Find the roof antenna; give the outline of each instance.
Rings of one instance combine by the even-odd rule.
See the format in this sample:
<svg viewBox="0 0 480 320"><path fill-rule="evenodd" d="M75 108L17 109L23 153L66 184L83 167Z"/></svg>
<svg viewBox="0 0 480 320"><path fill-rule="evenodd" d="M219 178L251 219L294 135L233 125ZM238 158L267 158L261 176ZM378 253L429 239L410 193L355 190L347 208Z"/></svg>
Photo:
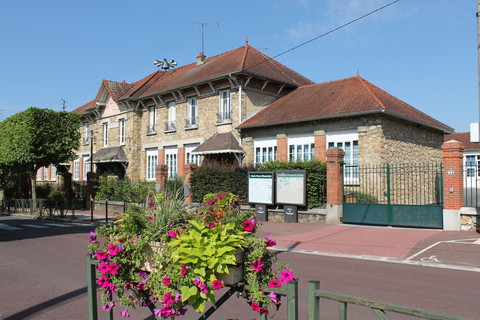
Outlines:
<svg viewBox="0 0 480 320"><path fill-rule="evenodd" d="M195 24L200 25L202 30L202 51L200 52L204 53L204 27L208 26L209 25L217 25L218 27L219 23L217 22L197 22L193 24Z"/></svg>
<svg viewBox="0 0 480 320"><path fill-rule="evenodd" d="M248 45L249 44L248 41L248 36L246 36L246 40L245 44Z"/></svg>

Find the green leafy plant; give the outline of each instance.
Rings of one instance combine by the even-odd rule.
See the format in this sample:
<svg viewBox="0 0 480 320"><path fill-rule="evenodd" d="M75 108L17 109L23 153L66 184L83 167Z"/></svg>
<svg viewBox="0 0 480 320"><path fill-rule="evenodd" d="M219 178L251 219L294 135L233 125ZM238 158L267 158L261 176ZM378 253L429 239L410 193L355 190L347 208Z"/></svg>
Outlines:
<svg viewBox="0 0 480 320"><path fill-rule="evenodd" d="M256 237L255 232L259 226L252 211L240 211L238 196L228 193L208 195L206 202L193 211L184 206L180 194L166 194L152 194L149 209L132 206L125 215L114 224L100 227L91 236L89 248L92 252L92 256L99 261L98 266L99 277L97 282L103 290L102 301L104 310L108 311L117 303L130 307L149 306L156 316L173 319L185 313L184 304L190 305L196 312L203 312L207 302L216 303L215 292L224 286L233 284L226 283L225 276L236 270L243 270L238 280L249 287L245 295L251 308L262 314L268 314L268 306L280 303L280 297L272 290L293 279L293 275L286 265L277 263L275 254L267 249L275 243L270 236L264 239ZM97 238L97 234L103 238L103 245ZM119 313L124 316L128 316L128 310ZM153 303L160 304L159 308L152 307Z"/></svg>

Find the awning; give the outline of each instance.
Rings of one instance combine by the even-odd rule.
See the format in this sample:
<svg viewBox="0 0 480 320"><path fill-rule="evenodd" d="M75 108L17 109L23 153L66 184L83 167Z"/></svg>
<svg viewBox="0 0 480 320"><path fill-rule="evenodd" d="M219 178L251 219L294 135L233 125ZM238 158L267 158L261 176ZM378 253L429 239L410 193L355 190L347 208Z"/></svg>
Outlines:
<svg viewBox="0 0 480 320"><path fill-rule="evenodd" d="M120 162L125 163L123 162L128 162L128 159L125 152L123 148L123 146L118 146L114 147L111 147L103 148L96 152L93 156L93 162L96 163L103 163ZM91 160L89 159L86 161L88 162Z"/></svg>
<svg viewBox="0 0 480 320"><path fill-rule="evenodd" d="M225 133L218 133L214 135L208 139L203 143L192 151L192 153L197 154L214 154L225 153L244 154L245 152L231 132Z"/></svg>

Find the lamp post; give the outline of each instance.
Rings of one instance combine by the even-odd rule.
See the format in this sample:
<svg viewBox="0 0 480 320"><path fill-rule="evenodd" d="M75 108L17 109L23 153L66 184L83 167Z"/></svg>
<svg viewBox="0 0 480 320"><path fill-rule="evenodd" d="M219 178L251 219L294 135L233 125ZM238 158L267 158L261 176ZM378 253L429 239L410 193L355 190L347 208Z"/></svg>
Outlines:
<svg viewBox="0 0 480 320"><path fill-rule="evenodd" d="M93 157L93 146L95 139L93 130L91 130L90 133L90 170L87 174L87 185L86 200L89 201L90 212L91 218L91 222L93 222L93 196L92 198L93 190L93 186L95 178L94 168Z"/></svg>

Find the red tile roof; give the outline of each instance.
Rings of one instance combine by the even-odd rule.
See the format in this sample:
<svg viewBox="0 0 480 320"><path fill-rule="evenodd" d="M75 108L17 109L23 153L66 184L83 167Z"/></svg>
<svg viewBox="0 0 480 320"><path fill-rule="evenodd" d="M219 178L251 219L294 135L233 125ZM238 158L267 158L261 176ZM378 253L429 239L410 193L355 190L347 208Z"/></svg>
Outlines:
<svg viewBox="0 0 480 320"><path fill-rule="evenodd" d="M288 123L358 115L372 113L383 113L439 129L450 134L454 129L438 121L377 87L361 77L357 75L353 77L317 84L301 86L291 93L277 100L241 124L240 129L269 126Z"/></svg>
<svg viewBox="0 0 480 320"><path fill-rule="evenodd" d="M74 113L83 114L87 112L85 111L94 107L96 103L96 99L94 99L83 105L79 107L72 111Z"/></svg>
<svg viewBox="0 0 480 320"><path fill-rule="evenodd" d="M229 74L234 74L241 73L254 75L271 80L275 80L295 86L299 86L313 83L313 82L294 71L286 67L277 61L269 57L247 44L238 48L206 59L202 64L193 63L167 71L158 71L144 78L143 81L138 81L135 87L122 96L122 98L143 98L156 94L192 85L198 83L225 77Z"/></svg>
<svg viewBox="0 0 480 320"><path fill-rule="evenodd" d="M449 134L444 136L444 141L455 140L460 142L464 144L465 150L465 151L472 150L480 150L480 142L471 142L470 139L470 132L461 132L463 133L459 133Z"/></svg>

